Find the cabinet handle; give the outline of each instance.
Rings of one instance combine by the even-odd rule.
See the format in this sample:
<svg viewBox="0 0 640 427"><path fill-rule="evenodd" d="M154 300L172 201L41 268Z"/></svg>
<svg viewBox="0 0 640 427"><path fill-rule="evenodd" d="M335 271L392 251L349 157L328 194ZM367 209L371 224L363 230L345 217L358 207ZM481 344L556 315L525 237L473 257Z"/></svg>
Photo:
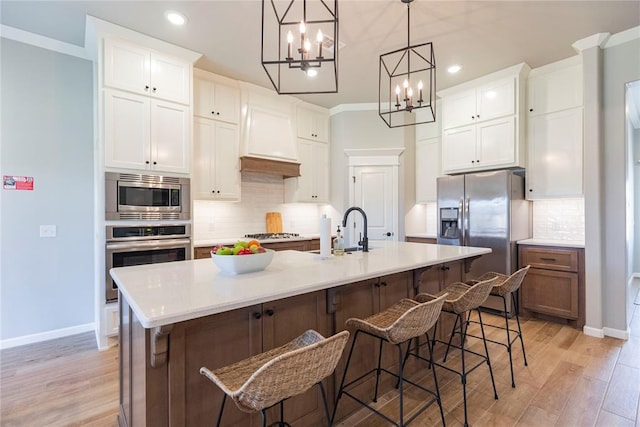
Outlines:
<svg viewBox="0 0 640 427"><path fill-rule="evenodd" d="M157 162L155 161L154 160L153 165L157 165Z"/></svg>
<svg viewBox="0 0 640 427"><path fill-rule="evenodd" d="M374 282L374 287L379 288L380 286L380 285L377 281L375 284Z"/></svg>
<svg viewBox="0 0 640 427"><path fill-rule="evenodd" d="M529 112L533 112L533 108L531 108L530 107Z"/></svg>
<svg viewBox="0 0 640 427"><path fill-rule="evenodd" d="M554 262L557 260L554 258L549 258L541 257L540 259L544 261L549 261Z"/></svg>
<svg viewBox="0 0 640 427"><path fill-rule="evenodd" d="M474 159L473 161L472 159L471 163L475 163Z"/></svg>
<svg viewBox="0 0 640 427"><path fill-rule="evenodd" d="M533 189L529 189L529 192L533 192Z"/></svg>
<svg viewBox="0 0 640 427"><path fill-rule="evenodd" d="M270 309L266 310L266 315L270 317L274 315L274 310Z"/></svg>
<svg viewBox="0 0 640 427"><path fill-rule="evenodd" d="M471 116L472 119L475 119L475 116Z"/></svg>
<svg viewBox="0 0 640 427"><path fill-rule="evenodd" d="M149 90L149 86L147 85L145 85L145 91L148 91Z"/></svg>
<svg viewBox="0 0 640 427"><path fill-rule="evenodd" d="M151 163L149 161L145 161L145 165L146 163L147 165Z"/></svg>
<svg viewBox="0 0 640 427"><path fill-rule="evenodd" d="M260 319L262 317L262 313L259 312L255 312L253 315L254 318L256 319Z"/></svg>
<svg viewBox="0 0 640 427"><path fill-rule="evenodd" d="M386 287L387 285L387 283L385 282L381 282L381 286Z"/></svg>
<svg viewBox="0 0 640 427"><path fill-rule="evenodd" d="M153 93L156 93L157 89L156 87L153 87L152 90Z"/></svg>
<svg viewBox="0 0 640 427"><path fill-rule="evenodd" d="M215 111L211 111L211 114L214 115L215 115Z"/></svg>
<svg viewBox="0 0 640 427"><path fill-rule="evenodd" d="M477 161L476 159L476 163L479 163L480 162L479 158Z"/></svg>
<svg viewBox="0 0 640 427"><path fill-rule="evenodd" d="M220 192L220 190L217 190L217 194L221 193Z"/></svg>
<svg viewBox="0 0 640 427"><path fill-rule="evenodd" d="M480 118L480 117L479 113L476 117L476 118Z"/></svg>
<svg viewBox="0 0 640 427"><path fill-rule="evenodd" d="M217 113L215 114L219 116L221 114L219 112L215 112Z"/></svg>

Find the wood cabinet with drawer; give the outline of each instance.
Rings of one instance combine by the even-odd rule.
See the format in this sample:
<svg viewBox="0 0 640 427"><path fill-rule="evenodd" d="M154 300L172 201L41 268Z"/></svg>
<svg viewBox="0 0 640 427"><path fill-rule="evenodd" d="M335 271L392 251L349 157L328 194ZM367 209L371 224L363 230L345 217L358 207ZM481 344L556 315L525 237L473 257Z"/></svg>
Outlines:
<svg viewBox="0 0 640 427"><path fill-rule="evenodd" d="M520 245L519 250L519 263L521 268L529 264L531 267L525 278L520 291L520 302L522 314L526 316L542 317L569 324L577 328L583 328L585 321L584 259L584 249L559 247Z"/></svg>

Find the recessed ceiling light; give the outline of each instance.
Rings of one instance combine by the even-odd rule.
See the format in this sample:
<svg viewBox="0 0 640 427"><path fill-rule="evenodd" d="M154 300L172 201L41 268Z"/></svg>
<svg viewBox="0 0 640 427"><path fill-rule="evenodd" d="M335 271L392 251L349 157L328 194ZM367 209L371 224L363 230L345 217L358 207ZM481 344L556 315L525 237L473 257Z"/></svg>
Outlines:
<svg viewBox="0 0 640 427"><path fill-rule="evenodd" d="M182 14L178 12L170 10L169 10L165 12L165 17L173 24L179 26L183 25L187 22L187 18Z"/></svg>
<svg viewBox="0 0 640 427"><path fill-rule="evenodd" d="M459 65L453 65L449 67L448 66L447 70L450 74L454 74L461 70L461 66Z"/></svg>

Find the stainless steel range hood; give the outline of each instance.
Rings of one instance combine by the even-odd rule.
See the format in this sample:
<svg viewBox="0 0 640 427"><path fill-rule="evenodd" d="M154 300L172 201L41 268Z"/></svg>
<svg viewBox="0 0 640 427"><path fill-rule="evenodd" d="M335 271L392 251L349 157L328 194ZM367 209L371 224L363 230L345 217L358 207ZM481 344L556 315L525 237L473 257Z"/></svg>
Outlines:
<svg viewBox="0 0 640 427"><path fill-rule="evenodd" d="M281 176L285 178L297 177L300 176L300 164L295 162L268 159L257 157L244 156L240 158L241 162L241 172L247 172L262 173Z"/></svg>

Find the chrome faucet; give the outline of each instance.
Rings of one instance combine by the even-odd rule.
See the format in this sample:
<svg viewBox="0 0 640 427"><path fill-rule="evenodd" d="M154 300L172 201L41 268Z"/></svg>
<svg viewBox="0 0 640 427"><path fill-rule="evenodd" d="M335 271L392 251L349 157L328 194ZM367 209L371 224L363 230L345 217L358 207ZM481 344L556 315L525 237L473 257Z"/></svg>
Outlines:
<svg viewBox="0 0 640 427"><path fill-rule="evenodd" d="M362 252L368 252L368 248L367 225L367 217L365 213L361 208L357 207L351 207L344 213L342 224L344 230L347 225L347 218L350 212L354 210L360 212L363 218L364 224L363 223L364 232L363 230L364 235L358 243L359 246L362 246Z"/></svg>

